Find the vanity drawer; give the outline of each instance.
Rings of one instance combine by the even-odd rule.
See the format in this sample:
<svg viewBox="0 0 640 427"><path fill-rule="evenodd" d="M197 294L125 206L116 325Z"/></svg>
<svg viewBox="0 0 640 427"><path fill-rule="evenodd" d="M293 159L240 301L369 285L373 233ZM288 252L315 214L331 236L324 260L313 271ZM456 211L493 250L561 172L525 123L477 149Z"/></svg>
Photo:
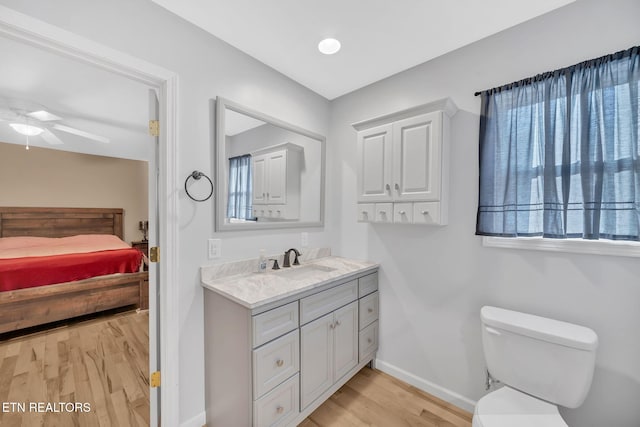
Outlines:
<svg viewBox="0 0 640 427"><path fill-rule="evenodd" d="M259 398L299 371L299 332L296 328L296 330L253 351L253 394L255 400Z"/></svg>
<svg viewBox="0 0 640 427"><path fill-rule="evenodd" d="M425 202L421 203L414 203L413 210L413 222L416 224L428 224L441 225L440 210L441 209L440 202Z"/></svg>
<svg viewBox="0 0 640 427"><path fill-rule="evenodd" d="M378 292L375 292L364 297L359 300L359 329L362 330L363 329L374 321L378 319L378 315L379 311L378 309L379 301Z"/></svg>
<svg viewBox="0 0 640 427"><path fill-rule="evenodd" d="M393 223L400 223L409 224L413 223L413 215L414 211L412 203L394 203L393 208Z"/></svg>
<svg viewBox="0 0 640 427"><path fill-rule="evenodd" d="M375 204L357 204L358 214L358 219L357 217L358 222L373 222L375 219Z"/></svg>
<svg viewBox="0 0 640 427"><path fill-rule="evenodd" d="M378 348L378 321L376 321L368 326L359 333L359 362L361 362L372 355Z"/></svg>
<svg viewBox="0 0 640 427"><path fill-rule="evenodd" d="M305 324L349 303L358 299L358 281L354 280L307 297L300 300L300 323Z"/></svg>
<svg viewBox="0 0 640 427"><path fill-rule="evenodd" d="M293 419L299 414L299 374L297 374L258 400L254 402L254 420L253 425L257 427L267 427L281 426L285 425Z"/></svg>
<svg viewBox="0 0 640 427"><path fill-rule="evenodd" d="M359 288L358 293L359 297L362 297L377 290L378 290L378 273L374 273L358 278L358 286Z"/></svg>
<svg viewBox="0 0 640 427"><path fill-rule="evenodd" d="M263 344L289 332L299 327L298 305L298 301L293 302L252 317L253 343L253 349Z"/></svg>
<svg viewBox="0 0 640 427"><path fill-rule="evenodd" d="M386 223L393 223L393 203L376 203L375 206L375 222Z"/></svg>

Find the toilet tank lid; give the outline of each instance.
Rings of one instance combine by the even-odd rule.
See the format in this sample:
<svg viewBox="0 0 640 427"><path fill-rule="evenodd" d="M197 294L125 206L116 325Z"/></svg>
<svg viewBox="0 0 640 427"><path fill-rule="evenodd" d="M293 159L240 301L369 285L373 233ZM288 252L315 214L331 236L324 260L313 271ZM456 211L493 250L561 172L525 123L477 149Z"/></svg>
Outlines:
<svg viewBox="0 0 640 427"><path fill-rule="evenodd" d="M598 338L596 333L592 329L585 327L565 322L538 316L490 306L484 306L481 310L481 317L482 321L485 325L542 340L578 349L591 350L595 350L598 345Z"/></svg>

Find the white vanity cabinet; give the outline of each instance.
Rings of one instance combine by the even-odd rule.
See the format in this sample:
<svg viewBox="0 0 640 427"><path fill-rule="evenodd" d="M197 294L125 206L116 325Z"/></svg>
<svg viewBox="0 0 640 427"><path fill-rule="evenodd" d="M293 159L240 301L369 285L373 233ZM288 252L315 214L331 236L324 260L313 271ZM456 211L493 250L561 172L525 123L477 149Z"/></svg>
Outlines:
<svg viewBox="0 0 640 427"><path fill-rule="evenodd" d="M303 291L255 308L249 308L212 290L205 290L205 380L207 425L232 427L261 426L296 426L362 368L374 358L377 347L377 272L368 271L324 284L318 288Z"/></svg>
<svg viewBox="0 0 640 427"><path fill-rule="evenodd" d="M252 163L253 215L259 218L272 219L295 219L299 218L300 203L301 162L303 148L295 144L287 143L265 148L251 153Z"/></svg>
<svg viewBox="0 0 640 427"><path fill-rule="evenodd" d="M449 159L449 118L456 112L456 108L448 98L408 110L354 124L357 131L358 171L358 222L376 222L443 225L447 224ZM425 202L431 203L428 209L415 206Z"/></svg>
<svg viewBox="0 0 640 427"><path fill-rule="evenodd" d="M356 290L352 302L347 305L329 313L301 327L301 408L304 409L358 364L358 318L357 281L354 281ZM332 289L324 292L332 292Z"/></svg>

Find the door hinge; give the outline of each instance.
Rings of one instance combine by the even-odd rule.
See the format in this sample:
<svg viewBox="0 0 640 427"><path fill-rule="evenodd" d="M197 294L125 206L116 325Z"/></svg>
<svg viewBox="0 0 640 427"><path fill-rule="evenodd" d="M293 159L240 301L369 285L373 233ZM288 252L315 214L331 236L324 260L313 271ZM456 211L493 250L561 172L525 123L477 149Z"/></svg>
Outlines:
<svg viewBox="0 0 640 427"><path fill-rule="evenodd" d="M159 121L157 120L150 120L149 123L149 132L151 136L158 137L159 135L160 130L159 127Z"/></svg>
<svg viewBox="0 0 640 427"><path fill-rule="evenodd" d="M150 378L150 386L153 388L160 387L161 383L161 375L160 371L156 371L151 373Z"/></svg>
<svg viewBox="0 0 640 427"><path fill-rule="evenodd" d="M160 248L155 246L150 248L149 249L149 257L150 261L155 263L159 262L160 254Z"/></svg>

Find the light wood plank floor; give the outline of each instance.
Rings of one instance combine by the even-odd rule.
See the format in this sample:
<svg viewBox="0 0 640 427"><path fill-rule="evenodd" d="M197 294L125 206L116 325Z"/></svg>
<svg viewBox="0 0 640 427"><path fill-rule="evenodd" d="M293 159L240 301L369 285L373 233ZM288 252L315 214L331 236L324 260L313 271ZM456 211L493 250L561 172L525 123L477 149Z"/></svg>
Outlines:
<svg viewBox="0 0 640 427"><path fill-rule="evenodd" d="M52 427L91 426L147 426L149 421L148 338L148 312L126 312L103 318L98 318L0 342L0 402L13 402L26 404L24 413L17 407L12 408L0 407L0 424L4 427L22 427L43 426ZM87 403L91 406L89 412L66 412L58 402ZM48 408L50 412L41 412L39 407L30 412L30 402L59 405Z"/></svg>
<svg viewBox="0 0 640 427"><path fill-rule="evenodd" d="M367 426L392 427L471 427L472 414L421 391L380 371L364 368L309 416L299 427L362 427Z"/></svg>

